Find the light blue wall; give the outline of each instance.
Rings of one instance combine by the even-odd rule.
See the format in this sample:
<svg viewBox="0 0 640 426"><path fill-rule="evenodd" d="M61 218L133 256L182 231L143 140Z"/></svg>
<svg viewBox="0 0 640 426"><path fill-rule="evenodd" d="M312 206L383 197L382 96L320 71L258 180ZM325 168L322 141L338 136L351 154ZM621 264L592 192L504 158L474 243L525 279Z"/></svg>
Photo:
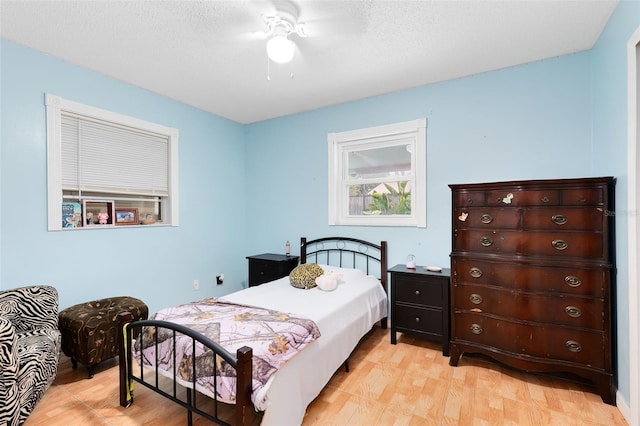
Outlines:
<svg viewBox="0 0 640 426"><path fill-rule="evenodd" d="M592 106L593 110L593 168L597 173L617 176L616 199L616 245L617 267L617 303L618 341L617 345L618 381L617 387L628 405L630 392L629 373L630 362L637 362L637 354L630 358L629 347L628 264L628 219L629 215L627 193L629 185L627 163L627 125L628 121L627 104L627 43L640 24L640 2L632 1L622 1L616 9L605 30L592 50L593 90Z"/></svg>
<svg viewBox="0 0 640 426"><path fill-rule="evenodd" d="M249 125L247 132L247 209L255 214L247 224L250 252L282 251L286 239L297 240L302 235L310 238L329 235L353 235L367 239L389 241L389 264L404 263L407 253L415 254L419 264L448 265L451 246L451 199L448 184L521 179L579 177L592 175L591 163L590 56L587 52L419 88ZM328 227L327 196L327 132L336 132L420 118L427 117L427 228L353 227Z"/></svg>
<svg viewBox="0 0 640 426"><path fill-rule="evenodd" d="M126 294L144 299L153 311L163 307L239 289L246 279L245 222L245 151L243 126L146 91L77 67L3 40L0 45L1 73L1 117L0 182L1 186L0 285L3 289L34 283L49 283L56 286L60 294L61 308L92 299ZM45 93L50 93L75 101L179 129L180 227L126 228L64 232L47 232ZM225 273L225 285L215 286L215 274ZM194 279L200 279L201 291L194 292L192 283Z"/></svg>

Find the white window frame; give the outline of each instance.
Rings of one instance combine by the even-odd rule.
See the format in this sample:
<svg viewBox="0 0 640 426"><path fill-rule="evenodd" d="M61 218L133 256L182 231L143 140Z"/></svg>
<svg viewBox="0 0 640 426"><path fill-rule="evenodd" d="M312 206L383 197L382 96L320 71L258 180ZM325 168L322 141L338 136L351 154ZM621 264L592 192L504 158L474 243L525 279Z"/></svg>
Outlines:
<svg viewBox="0 0 640 426"><path fill-rule="evenodd" d="M426 228L426 136L427 120L425 118L410 121L337 133L328 133L328 189L329 225L398 226ZM397 145L399 139L409 140L411 156L412 174L410 181L411 189L411 215L349 215L349 201L347 163L347 153L360 149L382 148Z"/></svg>
<svg viewBox="0 0 640 426"><path fill-rule="evenodd" d="M48 231L55 231L62 230L62 207L63 199L62 176L62 113L68 113L75 114L140 130L166 136L168 141L168 169L167 173L169 195L161 200L162 223L158 225L173 226L179 226L178 161L178 129L168 127L68 100L52 94L45 94L47 137L47 173L48 213ZM76 229L97 229L89 227L82 227Z"/></svg>

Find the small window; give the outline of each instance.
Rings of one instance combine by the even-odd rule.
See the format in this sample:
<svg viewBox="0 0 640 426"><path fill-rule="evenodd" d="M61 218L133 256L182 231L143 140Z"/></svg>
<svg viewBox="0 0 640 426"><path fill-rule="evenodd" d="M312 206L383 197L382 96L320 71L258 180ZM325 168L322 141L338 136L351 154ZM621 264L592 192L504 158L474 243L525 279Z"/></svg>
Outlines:
<svg viewBox="0 0 640 426"><path fill-rule="evenodd" d="M47 123L48 199L48 230L82 228L99 228L123 225L178 225L178 174L177 163L178 130L66 100L52 95L46 95ZM118 220L117 212L127 212L128 221Z"/></svg>
<svg viewBox="0 0 640 426"><path fill-rule="evenodd" d="M411 226L426 227L426 119L337 133L328 134L329 154L329 225Z"/></svg>

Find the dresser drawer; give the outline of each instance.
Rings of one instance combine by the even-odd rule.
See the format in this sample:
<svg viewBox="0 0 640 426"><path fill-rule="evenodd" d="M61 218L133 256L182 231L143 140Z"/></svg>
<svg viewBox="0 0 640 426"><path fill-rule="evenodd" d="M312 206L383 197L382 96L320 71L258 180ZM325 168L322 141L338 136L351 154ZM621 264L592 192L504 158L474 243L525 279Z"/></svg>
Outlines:
<svg viewBox="0 0 640 426"><path fill-rule="evenodd" d="M531 206L556 205L560 204L560 192L552 189L546 190L520 190L516 188L506 188L504 189L499 189L483 191L463 191L455 194L454 203L457 206L471 207L472 206Z"/></svg>
<svg viewBox="0 0 640 426"><path fill-rule="evenodd" d="M575 188L560 190L552 188L546 189L520 189L516 187L507 187L503 188L483 191L457 191L454 195L454 205L460 207L483 206L552 206L560 205L571 206L600 206L604 204L605 198L605 189L601 187L597 188Z"/></svg>
<svg viewBox="0 0 640 426"><path fill-rule="evenodd" d="M467 230L461 229L454 232L454 251L490 254L505 254L529 256L549 256L561 258L578 258L601 259L607 258L608 254L605 250L605 243L602 238L602 234L585 232L529 232L502 230Z"/></svg>
<svg viewBox="0 0 640 426"><path fill-rule="evenodd" d="M609 287L609 268L603 267L597 267L589 268L584 265L556 266L549 264L542 266L534 264L512 261L508 262L502 261L494 262L479 258L453 255L452 260L452 282L456 285L465 284L488 285L529 292L547 292L603 299L605 294L605 289Z"/></svg>
<svg viewBox="0 0 640 426"><path fill-rule="evenodd" d="M395 328L404 331L411 331L427 333L438 336L442 336L444 328L443 317L443 313L442 309L419 307L411 305L397 304L391 308L396 310L395 317Z"/></svg>
<svg viewBox="0 0 640 426"><path fill-rule="evenodd" d="M605 222L604 211L599 207L585 207L587 208L555 206L553 207L526 207L522 208L504 207L472 207L456 209L454 219L456 229L496 229L519 230L585 231L602 232Z"/></svg>
<svg viewBox="0 0 640 426"><path fill-rule="evenodd" d="M584 206L602 206L605 202L605 187L593 187L589 188L566 189L561 194L561 205Z"/></svg>
<svg viewBox="0 0 640 426"><path fill-rule="evenodd" d="M500 189L484 191L471 191L467 192L463 191L455 194L454 205L467 207L476 206L529 206L558 205L560 202L560 195L559 191L551 189L547 190L519 190L516 188Z"/></svg>
<svg viewBox="0 0 640 426"><path fill-rule="evenodd" d="M486 195L486 191L458 191L453 194L453 202L455 206L460 207L485 206L487 206Z"/></svg>
<svg viewBox="0 0 640 426"><path fill-rule="evenodd" d="M492 206L500 205L501 206L535 206L556 205L560 204L560 192L554 189L538 190L513 190L506 189L502 190L488 191L487 196L487 205Z"/></svg>
<svg viewBox="0 0 640 426"><path fill-rule="evenodd" d="M484 207L470 207L466 208L460 208L455 210L455 221L454 225L458 229L478 228L482 229L495 229L499 228L506 229L518 229L521 225L521 210L516 208Z"/></svg>
<svg viewBox="0 0 640 426"><path fill-rule="evenodd" d="M605 336L603 332L535 324L534 325L497 319L481 314L463 313L455 313L455 325L452 329L452 340L466 341L497 348L511 353L555 360L573 362L599 368L605 368Z"/></svg>
<svg viewBox="0 0 640 426"><path fill-rule="evenodd" d="M489 314L493 316L505 318L517 318L524 321L580 327L600 330L604 330L604 319L602 314L604 307L604 300L576 297L539 294L532 294L511 291L504 289L473 285L463 285L454 287L452 297L457 311L465 311Z"/></svg>
<svg viewBox="0 0 640 426"><path fill-rule="evenodd" d="M606 220L603 209L599 207L592 206L583 208L575 207L559 207L527 208L523 209L522 214L523 219L522 225L525 230L578 231L588 231L602 233Z"/></svg>
<svg viewBox="0 0 640 426"><path fill-rule="evenodd" d="M397 302L403 302L425 306L437 306L441 307L449 301L445 299L444 289L445 291L445 285L448 285L448 277L445 277L446 282L444 284L437 281L431 281L427 278L418 276L395 275L392 289L393 295L393 300Z"/></svg>

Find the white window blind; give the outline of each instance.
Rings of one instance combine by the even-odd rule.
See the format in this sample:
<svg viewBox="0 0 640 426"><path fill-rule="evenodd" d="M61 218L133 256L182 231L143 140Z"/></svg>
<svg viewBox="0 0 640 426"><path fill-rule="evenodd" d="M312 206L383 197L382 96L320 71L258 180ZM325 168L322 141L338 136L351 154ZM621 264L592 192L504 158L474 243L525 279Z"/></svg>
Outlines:
<svg viewBox="0 0 640 426"><path fill-rule="evenodd" d="M168 164L168 137L108 122L63 112L61 118L62 189L69 190L159 196L169 196Z"/></svg>

